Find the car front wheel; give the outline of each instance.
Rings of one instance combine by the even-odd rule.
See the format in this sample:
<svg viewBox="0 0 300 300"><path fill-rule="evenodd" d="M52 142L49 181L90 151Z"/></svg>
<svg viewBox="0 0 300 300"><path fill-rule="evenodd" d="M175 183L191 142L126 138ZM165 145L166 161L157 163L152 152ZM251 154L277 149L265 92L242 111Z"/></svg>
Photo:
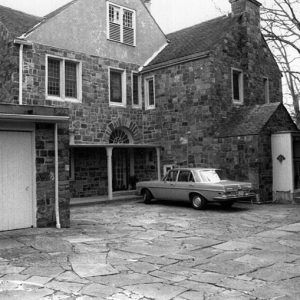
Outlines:
<svg viewBox="0 0 300 300"><path fill-rule="evenodd" d="M151 193L150 191L146 189L147 190L144 190L142 194L143 196L143 200L145 204L150 204L150 203L152 199L153 198Z"/></svg>
<svg viewBox="0 0 300 300"><path fill-rule="evenodd" d="M202 196L198 194L195 194L191 196L191 203L193 208L197 210L200 210L205 209L205 208L207 204L207 200Z"/></svg>

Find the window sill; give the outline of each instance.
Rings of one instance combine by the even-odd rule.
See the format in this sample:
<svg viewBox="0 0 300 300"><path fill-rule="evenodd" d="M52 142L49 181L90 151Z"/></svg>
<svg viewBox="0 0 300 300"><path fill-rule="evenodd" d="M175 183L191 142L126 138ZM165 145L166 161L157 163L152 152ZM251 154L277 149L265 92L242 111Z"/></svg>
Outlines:
<svg viewBox="0 0 300 300"><path fill-rule="evenodd" d="M234 105L238 105L239 106L244 105L244 101L242 101L232 100Z"/></svg>
<svg viewBox="0 0 300 300"><path fill-rule="evenodd" d="M146 109L144 110L154 110L157 108L154 106L149 106L144 108Z"/></svg>
<svg viewBox="0 0 300 300"><path fill-rule="evenodd" d="M133 44L133 45L122 42L117 40L113 40L113 39L108 38L106 39L112 42L118 43L126 46L132 47L136 47L136 44Z"/></svg>
<svg viewBox="0 0 300 300"><path fill-rule="evenodd" d="M118 103L110 102L109 105L111 107L113 107L126 108L126 104L124 103Z"/></svg>
<svg viewBox="0 0 300 300"><path fill-rule="evenodd" d="M71 98L64 98L52 96L46 96L46 100L54 101L67 102L78 103L82 103L81 99Z"/></svg>
<svg viewBox="0 0 300 300"><path fill-rule="evenodd" d="M141 105L132 105L132 108L135 109L140 109L141 111L142 107Z"/></svg>

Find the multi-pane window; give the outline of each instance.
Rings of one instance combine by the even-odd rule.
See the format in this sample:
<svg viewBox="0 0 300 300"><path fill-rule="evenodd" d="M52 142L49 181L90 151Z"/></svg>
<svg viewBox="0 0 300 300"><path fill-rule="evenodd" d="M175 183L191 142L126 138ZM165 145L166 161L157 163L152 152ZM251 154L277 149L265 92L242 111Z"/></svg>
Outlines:
<svg viewBox="0 0 300 300"><path fill-rule="evenodd" d="M145 101L146 109L150 109L155 108L155 88L154 77L152 76L145 79Z"/></svg>
<svg viewBox="0 0 300 300"><path fill-rule="evenodd" d="M233 102L236 103L243 103L244 98L243 85L243 73L241 70L233 69L232 70L232 92Z"/></svg>
<svg viewBox="0 0 300 300"><path fill-rule="evenodd" d="M73 98L77 98L77 67L76 63L70 61L66 61L65 64L65 96L68 97Z"/></svg>
<svg viewBox="0 0 300 300"><path fill-rule="evenodd" d="M117 105L121 106L126 104L126 84L125 79L126 81L126 75L124 70L115 69L111 69L109 70L109 74L110 100L110 104L113 105Z"/></svg>
<svg viewBox="0 0 300 300"><path fill-rule="evenodd" d="M136 73L132 73L132 105L135 107L139 108L141 106L140 99L141 99L140 94L140 76Z"/></svg>
<svg viewBox="0 0 300 300"><path fill-rule="evenodd" d="M108 2L108 39L130 45L135 46L135 11L113 4Z"/></svg>
<svg viewBox="0 0 300 300"><path fill-rule="evenodd" d="M80 76L81 70L79 62L67 60L63 58L47 57L47 98L53 98L63 100L81 100L81 85Z"/></svg>

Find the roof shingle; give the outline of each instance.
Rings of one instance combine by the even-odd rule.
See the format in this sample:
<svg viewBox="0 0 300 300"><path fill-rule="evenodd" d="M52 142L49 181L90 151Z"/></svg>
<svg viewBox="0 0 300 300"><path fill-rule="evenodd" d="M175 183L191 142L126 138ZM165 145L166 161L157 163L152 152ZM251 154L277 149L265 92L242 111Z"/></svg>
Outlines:
<svg viewBox="0 0 300 300"><path fill-rule="evenodd" d="M0 5L0 22L5 26L12 36L13 37L17 37L21 35L38 23L42 18L24 13L24 12L19 11L3 6Z"/></svg>
<svg viewBox="0 0 300 300"><path fill-rule="evenodd" d="M168 34L167 37L170 42L148 65L147 67L163 63L172 60L180 58L198 53L202 53L213 49L216 44L219 43L222 38L238 20L239 16L230 16L224 16L213 19L173 33Z"/></svg>
<svg viewBox="0 0 300 300"><path fill-rule="evenodd" d="M218 137L228 137L239 136L252 135L259 134L264 127L276 111L283 103L277 102L273 103L261 105L257 105L253 107L244 107L240 108L232 113L225 123L221 124L218 131Z"/></svg>

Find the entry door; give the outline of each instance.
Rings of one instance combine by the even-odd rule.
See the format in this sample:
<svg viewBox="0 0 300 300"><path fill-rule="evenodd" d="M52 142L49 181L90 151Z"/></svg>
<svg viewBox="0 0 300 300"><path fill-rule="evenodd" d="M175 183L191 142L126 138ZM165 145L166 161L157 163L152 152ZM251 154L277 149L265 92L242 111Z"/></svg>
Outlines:
<svg viewBox="0 0 300 300"><path fill-rule="evenodd" d="M33 168L32 145L32 132L0 131L0 231L33 227Z"/></svg>

